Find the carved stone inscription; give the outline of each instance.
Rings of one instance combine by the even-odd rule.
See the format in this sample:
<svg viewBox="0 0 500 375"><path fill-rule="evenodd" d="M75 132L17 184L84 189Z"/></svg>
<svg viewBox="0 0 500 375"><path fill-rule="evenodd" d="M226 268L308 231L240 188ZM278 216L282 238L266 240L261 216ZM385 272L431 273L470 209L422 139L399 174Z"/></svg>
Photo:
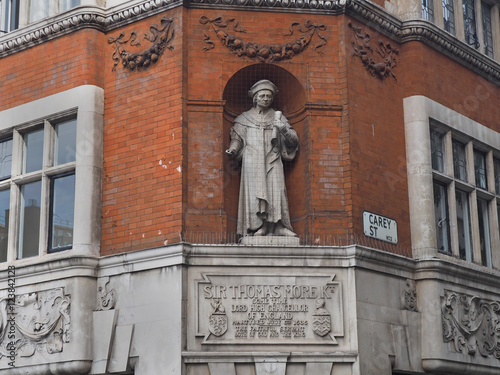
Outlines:
<svg viewBox="0 0 500 375"><path fill-rule="evenodd" d="M320 344L337 344L336 337L343 336L343 328L341 283L333 281L335 275L287 275L281 276L253 275L208 274L201 280L196 281L197 305L196 319L197 335L204 337L203 344L247 344L256 343L260 344L295 343L299 339L301 343Z"/></svg>

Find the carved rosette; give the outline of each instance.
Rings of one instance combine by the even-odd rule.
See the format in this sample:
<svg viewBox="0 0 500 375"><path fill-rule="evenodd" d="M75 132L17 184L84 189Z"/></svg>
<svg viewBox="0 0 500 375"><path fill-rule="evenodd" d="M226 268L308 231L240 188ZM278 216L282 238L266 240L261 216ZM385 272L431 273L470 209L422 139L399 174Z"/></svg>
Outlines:
<svg viewBox="0 0 500 375"><path fill-rule="evenodd" d="M371 46L371 39L370 35L359 27L349 23L348 25L353 32L354 38L352 42L353 52L352 57L358 57L369 74L382 80L390 76L396 80L397 79L393 71L397 64L397 55L399 54L399 50L392 47L390 43L379 40L374 50Z"/></svg>
<svg viewBox="0 0 500 375"><path fill-rule="evenodd" d="M417 294L415 281L411 280L412 279L407 279L406 281L406 285L405 289L403 293L403 309L406 310L418 312L417 303Z"/></svg>
<svg viewBox="0 0 500 375"><path fill-rule="evenodd" d="M453 342L455 351L473 356L477 353L484 357L492 356L500 360L500 337L498 333L500 330L500 302L488 300L475 296L471 296L450 291L446 291L442 300L442 329L444 343Z"/></svg>
<svg viewBox="0 0 500 375"><path fill-rule="evenodd" d="M131 32L130 36L126 38L122 32L118 37L110 37L107 43L115 45L115 51L112 57L115 62L112 71L116 71L116 66L121 62L123 67L132 71L137 69L146 68L152 64L156 63L166 49L172 50L174 48L170 44L174 36L174 30L172 27L173 20L165 17L161 19L161 27L154 23L150 28L150 34L144 34L144 39L153 44L142 52L131 52L126 50L124 46L128 43L133 47L141 46L141 42L137 40L137 32Z"/></svg>
<svg viewBox="0 0 500 375"><path fill-rule="evenodd" d="M64 288L56 288L49 290L16 296L14 303L9 304L6 298L0 300L1 317L0 328L0 357L9 356L14 347L16 353L22 357L31 357L35 352L52 354L62 352L64 343L70 343L70 312L71 296L64 294Z"/></svg>
<svg viewBox="0 0 500 375"><path fill-rule="evenodd" d="M314 46L315 52L321 53L320 48L327 44L326 37L319 32L326 30L326 26L321 24L314 24L308 21L303 25L296 22L292 23L288 33L283 36L293 36L297 29L302 35L299 37L280 44L266 44L254 42L246 42L237 34L246 33L245 29L241 28L234 18L225 20L221 17L211 19L203 15L200 19L200 23L206 26L204 33L204 43L208 45L203 48L204 51L208 51L214 48L215 44L210 37L211 31L216 36L220 43L233 53L239 57L244 57L263 62L276 62L284 60L289 60L301 53L311 44L312 40L315 36L319 39L318 43ZM231 34L226 31L231 24L234 34Z"/></svg>
<svg viewBox="0 0 500 375"><path fill-rule="evenodd" d="M225 334L228 328L228 319L226 314L225 309L222 305L220 300L216 299L211 302L213 309L213 311L209 318L209 331L215 336L219 337Z"/></svg>

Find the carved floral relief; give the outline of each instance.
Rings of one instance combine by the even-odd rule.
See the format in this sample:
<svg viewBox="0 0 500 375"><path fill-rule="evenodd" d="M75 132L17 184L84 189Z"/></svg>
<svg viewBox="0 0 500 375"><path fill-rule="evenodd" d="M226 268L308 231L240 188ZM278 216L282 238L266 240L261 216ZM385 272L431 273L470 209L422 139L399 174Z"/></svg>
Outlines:
<svg viewBox="0 0 500 375"><path fill-rule="evenodd" d="M453 342L455 351L473 356L478 354L484 357L492 356L500 360L500 303L475 296L471 296L450 291L446 291L442 300L442 322L443 338L444 342Z"/></svg>
<svg viewBox="0 0 500 375"><path fill-rule="evenodd" d="M297 22L292 23L288 32L283 36L293 36L297 31L303 35L295 39L291 39L283 43L267 44L250 41L244 41L240 34L246 33L245 29L239 26L235 19L230 19L224 20L221 16L211 19L203 15L200 19L200 23L206 26L204 33L204 43L208 45L203 48L204 51L208 51L214 48L215 44L210 37L211 33L215 34L220 43L233 53L239 57L245 57L262 62L276 62L284 60L289 60L306 50L315 37L319 39L314 48L316 52L321 53L320 48L327 44L326 37L319 32L326 30L326 26L322 24L314 24L308 21L303 25ZM231 24L233 33L228 32Z"/></svg>
<svg viewBox="0 0 500 375"><path fill-rule="evenodd" d="M391 77L397 80L393 70L397 65L397 55L399 54L399 50L392 47L390 43L379 40L374 50L371 45L371 36L359 27L349 23L348 25L353 32L354 38L352 42L353 50L352 58L358 57L370 75L377 77L383 80L388 77Z"/></svg>
<svg viewBox="0 0 500 375"><path fill-rule="evenodd" d="M161 27L156 24L151 25L149 34L144 34L143 39L151 43L151 46L142 52L131 52L124 48L127 43L133 47L141 46L141 43L138 39L137 32L133 31L127 38L123 32L117 37L110 37L107 43L115 45L115 51L112 57L115 62L112 71L116 71L116 66L121 62L124 68L131 70L146 68L152 64L156 63L166 49L172 50L171 42L174 37L174 30L172 27L173 20L165 17L161 19Z"/></svg>
<svg viewBox="0 0 500 375"><path fill-rule="evenodd" d="M403 309L406 310L418 312L417 301L417 294L415 281L411 280L412 279L407 279L406 282L406 286L402 296L403 302Z"/></svg>
<svg viewBox="0 0 500 375"><path fill-rule="evenodd" d="M9 356L14 347L15 352L22 357L31 357L35 352L52 354L62 352L64 343L70 343L70 312L71 296L65 294L63 288L57 288L49 290L31 293L16 296L14 303L8 303L8 298L0 299L0 357Z"/></svg>

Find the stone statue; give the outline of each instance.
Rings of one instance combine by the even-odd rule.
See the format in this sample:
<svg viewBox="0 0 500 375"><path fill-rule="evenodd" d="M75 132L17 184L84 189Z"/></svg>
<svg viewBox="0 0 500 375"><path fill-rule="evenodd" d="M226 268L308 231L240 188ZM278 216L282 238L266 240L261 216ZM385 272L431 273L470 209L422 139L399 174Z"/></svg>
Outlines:
<svg viewBox="0 0 500 375"><path fill-rule="evenodd" d="M285 182L283 164L283 160L288 161L293 160L298 149L298 139L297 135L281 112L271 108L275 96L278 92L277 87L268 80L260 80L253 85L249 91L249 95L253 100L253 108L243 113L236 118L230 133L231 142L229 148L225 151L228 155L242 161L238 211L238 220L237 233L243 236L296 236L291 226Z"/></svg>

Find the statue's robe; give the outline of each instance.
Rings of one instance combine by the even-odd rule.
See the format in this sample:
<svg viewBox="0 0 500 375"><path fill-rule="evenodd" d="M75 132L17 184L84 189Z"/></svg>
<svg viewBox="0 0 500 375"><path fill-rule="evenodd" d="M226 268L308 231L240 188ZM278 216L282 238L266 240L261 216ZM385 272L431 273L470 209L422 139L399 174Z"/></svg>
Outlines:
<svg viewBox="0 0 500 375"><path fill-rule="evenodd" d="M231 147L237 151L236 158L242 162L238 212L238 220L237 233L244 236L251 234L260 228L265 221L272 223L281 222L285 228L292 230L290 220L283 165L283 160L288 161L293 160L298 149L298 140L297 135L283 115L280 116L280 120L285 126L284 131L279 131L277 127L273 126L275 111L271 109L264 116L258 113L257 109L253 108L237 117L231 130Z"/></svg>

